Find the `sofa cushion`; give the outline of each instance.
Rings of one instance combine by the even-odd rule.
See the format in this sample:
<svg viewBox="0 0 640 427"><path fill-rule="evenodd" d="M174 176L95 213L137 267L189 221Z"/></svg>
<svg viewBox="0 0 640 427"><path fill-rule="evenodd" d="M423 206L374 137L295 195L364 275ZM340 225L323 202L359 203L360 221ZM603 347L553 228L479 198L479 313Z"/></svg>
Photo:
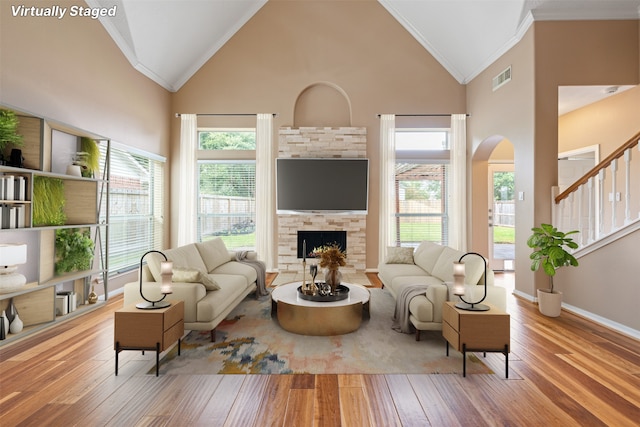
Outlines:
<svg viewBox="0 0 640 427"><path fill-rule="evenodd" d="M412 264L380 264L378 268L378 275L386 286L390 286L394 278L400 276L428 276L419 266Z"/></svg>
<svg viewBox="0 0 640 427"><path fill-rule="evenodd" d="M214 270L210 275L211 276L215 277L216 274L231 275L236 275L244 277L246 281L245 286L248 286L256 282L257 278L257 273L255 269L251 266L240 262L234 261L230 261L226 263L221 265Z"/></svg>
<svg viewBox="0 0 640 427"><path fill-rule="evenodd" d="M457 261L464 253L460 251L455 250L449 247L444 246L442 251L439 257L437 258L436 263L433 269L432 274L440 279L444 282L451 282L454 280L453 275L453 263Z"/></svg>
<svg viewBox="0 0 640 427"><path fill-rule="evenodd" d="M458 261L464 254L464 252L458 251L446 246L439 258L432 274L447 282L451 282L454 280L453 275L453 263ZM484 262L479 256L473 255L468 255L462 260L465 265L465 278L464 282L467 284L478 284L484 273Z"/></svg>
<svg viewBox="0 0 640 427"><path fill-rule="evenodd" d="M386 264L414 264L413 255L414 249L407 247L387 247L387 255L385 261Z"/></svg>
<svg viewBox="0 0 640 427"><path fill-rule="evenodd" d="M213 278L220 284L220 289L214 292L207 292L206 296L197 302L197 320L201 322L208 322L217 317L230 306L232 302L238 298L247 289L244 276L234 275L212 274Z"/></svg>
<svg viewBox="0 0 640 427"><path fill-rule="evenodd" d="M423 275L418 275L414 276L397 276L392 279L391 284L387 287L394 297L397 298L405 287L412 285L418 284L429 285L441 285L442 281L438 278L433 276Z"/></svg>
<svg viewBox="0 0 640 427"><path fill-rule="evenodd" d="M173 262L174 269L182 268L193 269L201 271L207 271L204 263L200 254L196 248L195 244L191 244L164 251L164 253L169 260ZM155 281L161 282L160 263L165 260L159 253L150 253L146 258L149 269Z"/></svg>
<svg viewBox="0 0 640 427"><path fill-rule="evenodd" d="M230 261L231 259L228 251L224 242L220 237L203 242L197 243L195 245L201 256L206 266L205 271L211 273L219 266Z"/></svg>
<svg viewBox="0 0 640 427"><path fill-rule="evenodd" d="M417 247L414 253L414 261L416 265L420 267L429 274L431 274L434 268L439 257L444 249L444 246L428 241L424 241Z"/></svg>

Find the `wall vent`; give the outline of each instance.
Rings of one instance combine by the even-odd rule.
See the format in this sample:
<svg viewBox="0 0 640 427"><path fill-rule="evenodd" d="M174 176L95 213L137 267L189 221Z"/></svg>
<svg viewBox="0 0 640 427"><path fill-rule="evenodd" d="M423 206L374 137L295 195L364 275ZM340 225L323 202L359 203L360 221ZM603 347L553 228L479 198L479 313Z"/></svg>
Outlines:
<svg viewBox="0 0 640 427"><path fill-rule="evenodd" d="M492 82L493 92L507 83L511 80L511 66L507 68L495 77L493 78Z"/></svg>

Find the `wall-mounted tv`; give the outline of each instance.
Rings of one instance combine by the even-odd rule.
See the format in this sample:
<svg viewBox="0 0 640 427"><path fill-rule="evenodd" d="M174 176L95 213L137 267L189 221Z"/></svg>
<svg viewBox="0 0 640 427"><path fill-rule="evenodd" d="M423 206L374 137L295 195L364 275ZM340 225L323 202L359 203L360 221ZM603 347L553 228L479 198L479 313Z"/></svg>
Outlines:
<svg viewBox="0 0 640 427"><path fill-rule="evenodd" d="M337 213L366 214L368 209L368 178L369 172L368 159L362 158L278 158L276 161L277 213L281 214L300 213Z"/></svg>

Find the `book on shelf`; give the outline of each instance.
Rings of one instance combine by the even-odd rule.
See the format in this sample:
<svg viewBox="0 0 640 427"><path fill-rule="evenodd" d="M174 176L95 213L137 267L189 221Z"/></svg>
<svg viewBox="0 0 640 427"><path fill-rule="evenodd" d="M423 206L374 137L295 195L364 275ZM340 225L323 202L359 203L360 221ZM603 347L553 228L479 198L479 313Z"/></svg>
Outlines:
<svg viewBox="0 0 640 427"><path fill-rule="evenodd" d="M26 199L26 178L22 176L16 176L14 180L14 200L21 201L25 201Z"/></svg>
<svg viewBox="0 0 640 427"><path fill-rule="evenodd" d="M0 205L0 229L7 229L24 228L26 225L26 209L24 205L20 204L9 204L5 203Z"/></svg>
<svg viewBox="0 0 640 427"><path fill-rule="evenodd" d="M1 183L0 187L2 188L1 193L2 191L2 197L0 197L1 200L14 200L15 186L15 177L12 175L5 175L7 174L1 176Z"/></svg>
<svg viewBox="0 0 640 427"><path fill-rule="evenodd" d="M0 200L11 201L26 201L27 179L23 176L17 176L5 174L0 174Z"/></svg>
<svg viewBox="0 0 640 427"><path fill-rule="evenodd" d="M56 297L60 297L60 296L64 297L64 301L66 304L66 314L70 313L75 311L77 307L77 296L76 292L72 291L58 291Z"/></svg>
<svg viewBox="0 0 640 427"><path fill-rule="evenodd" d="M63 294L57 294L55 298L55 305L56 315L60 316L68 314L68 296Z"/></svg>

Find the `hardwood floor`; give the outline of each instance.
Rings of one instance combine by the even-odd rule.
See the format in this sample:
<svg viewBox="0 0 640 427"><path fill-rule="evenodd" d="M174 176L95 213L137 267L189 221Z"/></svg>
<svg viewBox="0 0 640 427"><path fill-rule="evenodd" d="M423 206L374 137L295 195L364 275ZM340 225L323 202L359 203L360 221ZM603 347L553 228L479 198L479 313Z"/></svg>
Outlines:
<svg viewBox="0 0 640 427"><path fill-rule="evenodd" d="M509 379L504 378L502 354L487 354L487 362L496 373L489 375L363 375L187 375L154 377L143 373L153 364L154 353L121 352L119 375L114 377L113 312L122 306L122 297L113 298L102 308L0 349L0 426L104 426L164 425L177 426L430 426L638 426L640 421L640 342L565 312L557 319L542 317L531 303L509 296L512 335Z"/></svg>

